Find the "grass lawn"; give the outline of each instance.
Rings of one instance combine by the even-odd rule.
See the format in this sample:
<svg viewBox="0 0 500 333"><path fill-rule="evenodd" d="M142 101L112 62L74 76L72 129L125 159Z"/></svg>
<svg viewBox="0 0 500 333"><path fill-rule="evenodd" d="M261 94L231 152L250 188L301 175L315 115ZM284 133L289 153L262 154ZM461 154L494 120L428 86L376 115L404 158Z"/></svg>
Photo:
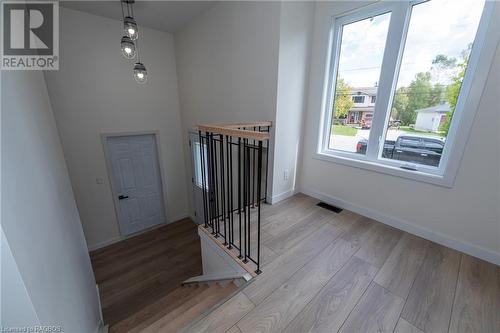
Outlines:
<svg viewBox="0 0 500 333"><path fill-rule="evenodd" d="M339 125L333 125L332 129L331 134L337 135L350 136L356 136L357 132L357 129L349 126Z"/></svg>
<svg viewBox="0 0 500 333"><path fill-rule="evenodd" d="M400 130L408 133L419 134L425 134L429 136L433 136L440 137L444 136L444 133L442 132L437 133L431 132L421 131L413 129L408 126L402 126L401 125Z"/></svg>

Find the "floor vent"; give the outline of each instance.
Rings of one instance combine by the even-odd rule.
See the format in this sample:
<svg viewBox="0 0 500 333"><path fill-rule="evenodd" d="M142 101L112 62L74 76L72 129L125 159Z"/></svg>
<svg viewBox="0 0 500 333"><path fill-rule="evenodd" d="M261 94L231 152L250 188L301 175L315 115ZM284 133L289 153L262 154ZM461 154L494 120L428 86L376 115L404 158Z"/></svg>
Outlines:
<svg viewBox="0 0 500 333"><path fill-rule="evenodd" d="M317 205L318 206L327 209L336 213L338 213L342 212L343 209L333 206L323 202L319 202Z"/></svg>

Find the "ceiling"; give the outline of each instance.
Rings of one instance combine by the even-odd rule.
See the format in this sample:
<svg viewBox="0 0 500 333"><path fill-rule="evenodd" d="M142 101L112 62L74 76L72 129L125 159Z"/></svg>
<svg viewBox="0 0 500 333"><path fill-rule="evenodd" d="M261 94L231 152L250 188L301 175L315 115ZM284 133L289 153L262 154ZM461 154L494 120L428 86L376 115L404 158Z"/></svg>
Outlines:
<svg viewBox="0 0 500 333"><path fill-rule="evenodd" d="M212 6L216 1L136 1L134 5L134 15L139 27L144 26L168 32L174 32L195 17ZM62 7L73 9L108 18L122 20L122 14L119 0L114 1L59 1Z"/></svg>

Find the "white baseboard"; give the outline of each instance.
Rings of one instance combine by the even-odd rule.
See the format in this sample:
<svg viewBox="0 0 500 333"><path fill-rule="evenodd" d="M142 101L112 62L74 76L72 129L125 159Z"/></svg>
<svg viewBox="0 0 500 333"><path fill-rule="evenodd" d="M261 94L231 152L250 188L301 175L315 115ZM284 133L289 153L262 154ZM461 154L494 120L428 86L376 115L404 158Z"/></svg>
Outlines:
<svg viewBox="0 0 500 333"><path fill-rule="evenodd" d="M99 249L104 247L115 243L125 238L121 236L117 236L102 242L96 243L98 244L89 245L88 248L89 252L92 251Z"/></svg>
<svg viewBox="0 0 500 333"><path fill-rule="evenodd" d="M191 217L187 214L180 214L180 215L168 218L167 222L161 223L150 228L128 235L124 236L122 235L114 237L102 242L88 246L88 251L90 252L118 242L122 240L130 238L155 229L165 225L179 221L183 219Z"/></svg>
<svg viewBox="0 0 500 333"><path fill-rule="evenodd" d="M275 204L288 198L292 196L297 193L297 189L293 189L288 191L280 193L280 194L272 196L270 202L271 204Z"/></svg>
<svg viewBox="0 0 500 333"><path fill-rule="evenodd" d="M168 218L167 224L173 223L184 219L187 218L191 218L191 216L189 214L185 213L175 216L171 217Z"/></svg>
<svg viewBox="0 0 500 333"><path fill-rule="evenodd" d="M302 188L298 191L325 202L367 217L420 237L470 255L500 266L500 253L495 252L485 248L463 241L455 239L455 238L420 227L403 220L389 216L371 209L359 206L355 204L336 197L307 188Z"/></svg>

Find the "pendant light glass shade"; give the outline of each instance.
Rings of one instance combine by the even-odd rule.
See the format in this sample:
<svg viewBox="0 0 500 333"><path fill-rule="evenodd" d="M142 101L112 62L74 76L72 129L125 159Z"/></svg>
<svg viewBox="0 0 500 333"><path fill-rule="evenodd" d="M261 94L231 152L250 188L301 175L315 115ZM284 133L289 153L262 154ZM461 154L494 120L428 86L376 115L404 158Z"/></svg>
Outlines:
<svg viewBox="0 0 500 333"><path fill-rule="evenodd" d="M123 36L121 40L121 49L123 56L127 59L131 59L135 58L136 54L136 48L134 42L127 36Z"/></svg>
<svg viewBox="0 0 500 333"><path fill-rule="evenodd" d="M147 72L145 66L141 63L136 63L134 67L134 77L137 82L141 84L145 83L147 80Z"/></svg>
<svg viewBox="0 0 500 333"><path fill-rule="evenodd" d="M128 16L124 18L124 31L125 33L130 39L135 40L138 38L138 27L136 22L132 17Z"/></svg>

